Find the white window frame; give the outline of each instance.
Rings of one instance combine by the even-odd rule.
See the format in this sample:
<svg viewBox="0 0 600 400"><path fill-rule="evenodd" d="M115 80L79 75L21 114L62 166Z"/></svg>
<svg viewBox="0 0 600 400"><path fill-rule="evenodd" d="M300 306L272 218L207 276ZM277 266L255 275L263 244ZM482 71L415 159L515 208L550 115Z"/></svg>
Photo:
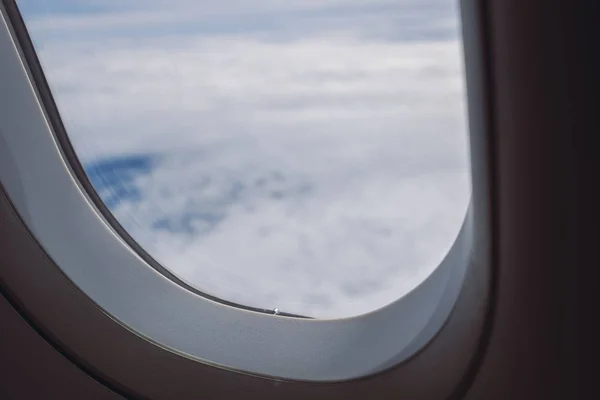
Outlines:
<svg viewBox="0 0 600 400"><path fill-rule="evenodd" d="M471 140L474 195L465 222L454 245L440 266L414 290L386 307L358 317L326 320L299 319L262 314L223 304L191 292L149 266L121 237L99 211L73 170L57 137L65 135L64 128L48 108L48 87L42 87L22 39L24 26L13 26L14 2L1 3L0 50L0 179L5 197L2 208L6 213L10 206L18 216L13 222L32 238L31 258L36 251L46 260L29 268L19 268L2 263L2 281L42 323L56 340L80 355L93 370L138 393L145 391L130 383L142 372L112 371L106 365L107 354L100 354L91 347L99 344L115 360L126 362L122 344L103 342L101 336L91 334L73 338L86 330L66 314L59 317L62 292L76 300L68 307L93 308L98 319L92 325L99 329L117 329L165 356L184 362L187 367L239 379L245 374L260 375L251 379L265 381L270 379L321 382L320 387L330 381L345 381L369 375L376 379L393 374L404 390L426 390L421 382L409 378L414 371L430 369L432 380L426 385L441 385L436 390L450 390L460 379L472 358L484 325L490 282L488 238L489 225L485 218L486 198L485 177L476 169L486 161L474 137L479 121L471 118ZM57 283L51 288L41 289L38 278ZM477 40L465 39L465 47L478 46ZM470 102L470 111L479 106Z"/></svg>

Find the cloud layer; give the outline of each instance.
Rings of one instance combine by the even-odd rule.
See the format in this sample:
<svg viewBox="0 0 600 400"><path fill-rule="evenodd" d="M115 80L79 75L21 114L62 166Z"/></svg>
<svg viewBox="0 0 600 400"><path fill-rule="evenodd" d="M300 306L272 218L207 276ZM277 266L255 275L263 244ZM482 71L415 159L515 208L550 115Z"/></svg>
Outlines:
<svg viewBox="0 0 600 400"><path fill-rule="evenodd" d="M253 306L319 317L338 317L362 314L388 304L418 284L441 261L457 235L470 194L461 50L455 12L449 1L405 2L382 0L366 3L353 0L321 1L174 1L169 8L159 1L90 2L84 10L65 0L44 7L31 0L25 17L74 146L114 214L149 253L177 275L211 295Z"/></svg>

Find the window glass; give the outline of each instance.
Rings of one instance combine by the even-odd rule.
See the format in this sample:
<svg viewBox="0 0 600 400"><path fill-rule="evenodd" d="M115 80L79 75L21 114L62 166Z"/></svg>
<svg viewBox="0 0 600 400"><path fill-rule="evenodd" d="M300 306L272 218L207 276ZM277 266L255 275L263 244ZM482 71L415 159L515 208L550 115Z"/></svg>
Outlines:
<svg viewBox="0 0 600 400"><path fill-rule="evenodd" d="M238 304L319 318L349 317L382 308L415 287L440 263L455 240L470 198L470 182L461 41L457 3L451 0L210 0L23 0L18 2L73 146L96 191L129 234L161 265L203 293Z"/></svg>

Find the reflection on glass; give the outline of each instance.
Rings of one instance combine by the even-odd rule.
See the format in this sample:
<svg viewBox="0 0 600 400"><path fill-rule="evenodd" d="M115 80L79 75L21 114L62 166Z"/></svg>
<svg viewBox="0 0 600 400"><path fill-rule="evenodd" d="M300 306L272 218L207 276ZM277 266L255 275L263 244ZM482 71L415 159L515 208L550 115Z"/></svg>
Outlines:
<svg viewBox="0 0 600 400"><path fill-rule="evenodd" d="M291 0L285 1L265 0L179 0L59 1L23 0L19 3L72 142L98 192L123 226L148 253L177 276L207 294L244 305L321 318L358 315L385 306L413 288L439 264L454 241L466 209L470 188L461 52L457 10L452 0Z"/></svg>

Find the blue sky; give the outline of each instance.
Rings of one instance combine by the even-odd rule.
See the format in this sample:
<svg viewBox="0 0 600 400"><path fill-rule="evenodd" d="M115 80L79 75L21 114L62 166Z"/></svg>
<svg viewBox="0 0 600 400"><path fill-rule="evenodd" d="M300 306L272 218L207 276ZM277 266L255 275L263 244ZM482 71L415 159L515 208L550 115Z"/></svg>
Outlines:
<svg viewBox="0 0 600 400"><path fill-rule="evenodd" d="M211 295L253 306L324 318L357 315L387 305L415 286L439 264L457 235L470 194L462 58L457 9L451 0L331 0L247 1L170 0L44 1L24 0L19 3L75 149L104 199L122 224L149 253L178 276Z"/></svg>
<svg viewBox="0 0 600 400"><path fill-rule="evenodd" d="M22 14L30 18L35 18L46 15L55 14L55 15L66 14L76 15L81 14L90 14L96 12L109 12L115 9L114 3L108 2L104 2L63 0L55 0L51 1L43 0L30 0L28 1L19 1L18 6Z"/></svg>
<svg viewBox="0 0 600 400"><path fill-rule="evenodd" d="M33 25L41 20L61 20L62 24L44 32L50 35L75 28L78 32L90 35L153 35L173 33L181 34L204 33L230 33L261 34L273 37L294 37L338 29L351 29L364 35L371 35L394 40L442 39L457 36L457 22L455 6L451 0L396 1L386 0L357 1L351 0L317 1L249 1L229 0L220 2L179 0L169 1L94 1L84 2L65 0L53 2L31 0L21 2L23 12Z"/></svg>

